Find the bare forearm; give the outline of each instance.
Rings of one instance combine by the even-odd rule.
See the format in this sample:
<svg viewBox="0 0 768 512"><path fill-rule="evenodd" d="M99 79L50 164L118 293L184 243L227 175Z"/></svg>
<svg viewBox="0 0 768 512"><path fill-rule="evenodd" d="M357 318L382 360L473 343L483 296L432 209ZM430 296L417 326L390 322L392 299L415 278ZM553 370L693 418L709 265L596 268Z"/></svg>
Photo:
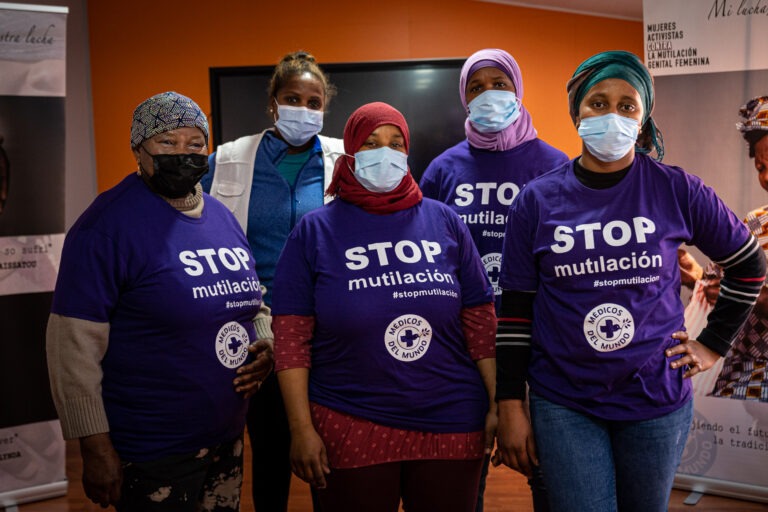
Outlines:
<svg viewBox="0 0 768 512"><path fill-rule="evenodd" d="M308 392L308 386L309 370L305 368L293 368L280 371L277 375L285 407L289 425L292 432L296 432L312 426Z"/></svg>
<svg viewBox="0 0 768 512"><path fill-rule="evenodd" d="M495 399L496 377L496 358L487 358L478 360L477 359L476 363L485 387L487 391L492 410L495 410Z"/></svg>

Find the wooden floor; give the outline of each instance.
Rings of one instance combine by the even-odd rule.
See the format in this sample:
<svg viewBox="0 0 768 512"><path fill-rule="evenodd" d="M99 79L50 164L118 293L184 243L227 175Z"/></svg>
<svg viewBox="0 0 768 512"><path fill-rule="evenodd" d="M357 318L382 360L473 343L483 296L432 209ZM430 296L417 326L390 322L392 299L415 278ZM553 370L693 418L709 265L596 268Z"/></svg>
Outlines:
<svg viewBox="0 0 768 512"><path fill-rule="evenodd" d="M485 496L485 512L532 512L532 505L528 488L524 477L506 468L491 468L487 482L487 488ZM67 474L69 481L69 493L64 497L25 504L18 507L19 512L92 512L105 510L87 500L84 496L80 482L82 464L79 455L77 443L69 441L67 445ZM684 505L683 500L689 495L688 491L673 490L669 508L669 512L743 512L768 511L768 504L741 501L706 494L695 506ZM307 484L293 477L288 512L310 512L312 508ZM244 500L242 504L243 512L252 512L252 501L250 497L250 488L249 457L246 455L246 467ZM251 451L247 446L246 454Z"/></svg>

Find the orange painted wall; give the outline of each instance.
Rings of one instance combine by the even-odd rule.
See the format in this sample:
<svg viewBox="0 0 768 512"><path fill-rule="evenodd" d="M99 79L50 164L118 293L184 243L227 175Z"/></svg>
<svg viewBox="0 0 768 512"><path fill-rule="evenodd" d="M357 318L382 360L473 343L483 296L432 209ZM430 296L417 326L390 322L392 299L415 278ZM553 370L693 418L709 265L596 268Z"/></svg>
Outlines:
<svg viewBox="0 0 768 512"><path fill-rule="evenodd" d="M524 103L532 115L540 137L575 157L581 146L567 112L566 82L580 62L596 52L620 48L643 56L642 23L505 5L475 0L392 0L376 3L345 0L296 0L286 1L244 0L185 0L108 2L97 0L88 3L95 141L99 192L109 188L136 168L129 142L132 110L150 95L172 89L194 98L206 112L210 112L209 67L271 65L291 50L306 49L321 63L466 57L481 48L498 47L511 52L521 67L525 88Z"/></svg>

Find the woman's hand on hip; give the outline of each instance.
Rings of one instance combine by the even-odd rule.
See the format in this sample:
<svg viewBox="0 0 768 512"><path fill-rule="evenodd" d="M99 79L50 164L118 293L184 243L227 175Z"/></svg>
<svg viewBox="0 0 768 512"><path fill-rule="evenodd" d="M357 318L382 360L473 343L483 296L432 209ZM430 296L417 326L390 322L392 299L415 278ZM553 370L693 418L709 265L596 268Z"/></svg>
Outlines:
<svg viewBox="0 0 768 512"><path fill-rule="evenodd" d="M260 339L248 347L250 354L251 362L243 365L237 371L237 376L234 380L235 390L244 394L244 398L248 398L259 390L262 383L270 373L274 367L273 350L273 340Z"/></svg>
<svg viewBox="0 0 768 512"><path fill-rule="evenodd" d="M684 331L678 331L672 334L672 338L679 340L679 344L666 349L666 357L682 356L670 363L670 368L675 369L682 367L686 367L683 378L689 378L708 370L713 366L721 356L696 340L690 339L688 333Z"/></svg>

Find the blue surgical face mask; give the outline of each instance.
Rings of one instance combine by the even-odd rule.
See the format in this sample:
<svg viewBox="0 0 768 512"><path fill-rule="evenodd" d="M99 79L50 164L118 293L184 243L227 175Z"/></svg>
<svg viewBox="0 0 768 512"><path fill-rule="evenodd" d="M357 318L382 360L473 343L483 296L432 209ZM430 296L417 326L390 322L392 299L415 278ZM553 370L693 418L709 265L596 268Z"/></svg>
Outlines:
<svg viewBox="0 0 768 512"><path fill-rule="evenodd" d="M275 121L275 125L286 142L292 146L300 146L304 144L319 133L323 126L323 111L309 109L305 107L296 107L277 104L278 119Z"/></svg>
<svg viewBox="0 0 768 512"><path fill-rule="evenodd" d="M520 115L519 103L515 93L510 91L493 90L489 90L482 93L468 103L468 108L469 112L468 117L473 126L478 132L485 133L493 133L502 131L516 121Z"/></svg>
<svg viewBox="0 0 768 512"><path fill-rule="evenodd" d="M407 173L407 154L397 151L385 146L377 149L357 152L354 156L355 160L355 169L354 176L366 189L372 192L389 192L398 186Z"/></svg>
<svg viewBox="0 0 768 512"><path fill-rule="evenodd" d="M636 119L611 113L600 116L590 117L582 119L578 128L578 133L590 153L602 162L614 162L628 154L635 144L639 133L639 125Z"/></svg>

